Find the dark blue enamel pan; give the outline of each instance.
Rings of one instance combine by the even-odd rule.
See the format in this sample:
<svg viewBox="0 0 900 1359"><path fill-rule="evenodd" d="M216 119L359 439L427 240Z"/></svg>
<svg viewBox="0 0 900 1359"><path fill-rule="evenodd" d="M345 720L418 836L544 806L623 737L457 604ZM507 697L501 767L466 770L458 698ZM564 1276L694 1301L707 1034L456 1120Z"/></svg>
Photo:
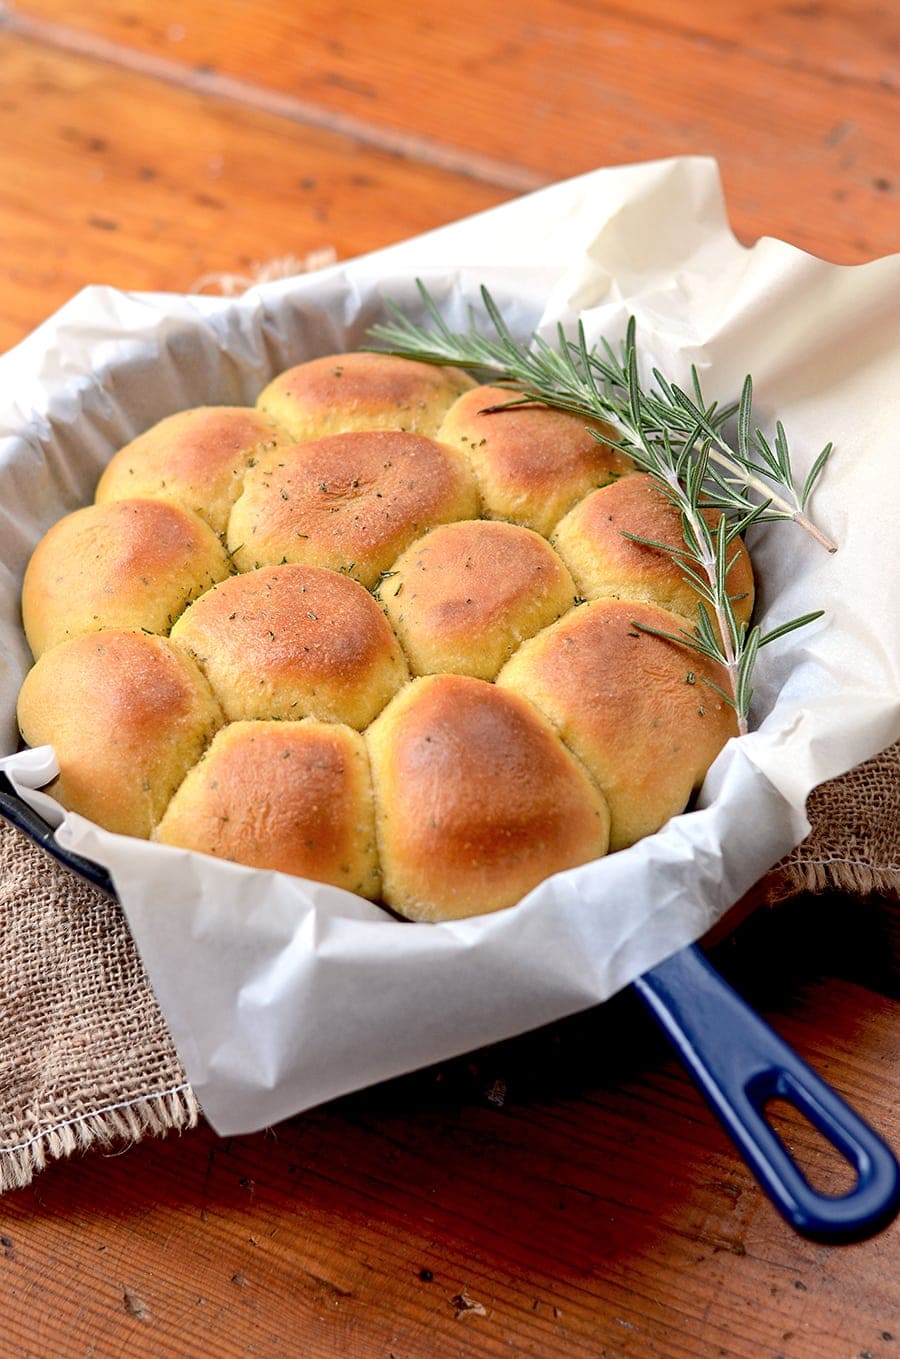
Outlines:
<svg viewBox="0 0 900 1359"><path fill-rule="evenodd" d="M804 1236L830 1243L862 1240L890 1223L900 1208L900 1167L888 1146L746 1003L715 970L697 946L689 946L641 976L633 986L667 1036L769 1198L791 1226ZM841 1196L827 1196L813 1189L766 1117L766 1106L775 1099L793 1105L834 1147L855 1172L855 1185ZM0 773L0 813L71 870L112 896L113 885L103 868L59 846L49 826L17 796L7 778Z"/></svg>

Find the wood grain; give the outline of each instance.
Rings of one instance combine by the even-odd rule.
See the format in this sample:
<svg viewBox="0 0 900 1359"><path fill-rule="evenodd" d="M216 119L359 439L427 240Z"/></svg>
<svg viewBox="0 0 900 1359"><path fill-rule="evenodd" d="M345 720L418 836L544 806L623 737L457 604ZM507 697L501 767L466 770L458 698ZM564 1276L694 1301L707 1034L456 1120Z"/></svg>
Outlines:
<svg viewBox="0 0 900 1359"><path fill-rule="evenodd" d="M839 262L856 262L898 249L896 122L900 105L897 16L887 6L754 4L743 0L710 7L645 0L634 6L534 0L485 8L474 0L437 10L406 0L387 6L314 0L292 11L272 0L249 13L242 0L221 6L206 0L192 6L190 23L172 2L140 14L125 0L105 0L81 20L72 20L59 3L33 1L19 6L9 23L67 48L84 46L114 61L128 60L166 79L274 107L306 124L333 125L335 121L391 150L414 147L417 157L520 189L606 164L701 152L718 157L735 232L746 241L773 234Z"/></svg>
<svg viewBox="0 0 900 1359"><path fill-rule="evenodd" d="M889 1359L900 1308L900 1280L894 1267L900 1226L850 1251L804 1243L785 1231L679 1068L666 1056L634 1007L624 1003L292 1120L271 1134L219 1141L206 1129L114 1159L95 1157L49 1169L31 1189L6 1196L0 1207L0 1285L7 1350L21 1356L138 1353L193 1356L395 1356L532 1354L594 1359L599 1355L697 1359L698 1355L835 1359L863 1353ZM883 1076L898 1060L899 1004L862 995L854 985L830 978L802 987L773 1018L783 1033L878 1124L897 1119ZM807 1125L797 1119L789 1132L795 1150L826 1180L830 1169Z"/></svg>
<svg viewBox="0 0 900 1359"><path fill-rule="evenodd" d="M130 289L188 291L209 272L249 273L256 262L333 247L340 259L354 256L498 203L511 195L507 190L365 146L341 134L303 127L283 118L187 89L170 87L91 58L69 56L31 40L2 37L0 237L4 245L1 263L0 348L8 347L81 287L95 282Z"/></svg>

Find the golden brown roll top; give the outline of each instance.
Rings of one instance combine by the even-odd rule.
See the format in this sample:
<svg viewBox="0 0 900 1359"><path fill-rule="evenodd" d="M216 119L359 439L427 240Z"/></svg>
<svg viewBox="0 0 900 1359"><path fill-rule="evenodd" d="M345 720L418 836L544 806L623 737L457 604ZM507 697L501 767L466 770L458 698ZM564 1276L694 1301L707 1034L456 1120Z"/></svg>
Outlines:
<svg viewBox="0 0 900 1359"><path fill-rule="evenodd" d="M461 455L425 436L397 431L379 430L334 435L270 454L247 473L243 493L234 506L226 533L229 550L240 571L284 562L317 565L345 572L370 588L410 542L438 524L476 516L480 510L476 485Z"/></svg>
<svg viewBox="0 0 900 1359"><path fill-rule="evenodd" d="M141 629L165 634L187 603L229 574L227 554L211 528L192 512L160 500L138 499L85 507L58 521L40 541L27 567L23 585L22 606L25 632L35 656L68 637L108 628Z"/></svg>
<svg viewBox="0 0 900 1359"><path fill-rule="evenodd" d="M582 417L533 404L492 410L516 400L516 393L501 387L479 386L463 394L451 408L439 429L437 438L465 452L476 475L487 517L519 523L547 536L564 513L586 493L634 470L632 460L602 440L615 437L614 432L599 422L589 425Z"/></svg>
<svg viewBox="0 0 900 1359"><path fill-rule="evenodd" d="M322 438L327 435L355 430L398 429L433 436L451 403L473 383L460 369L436 366L378 353L348 353L321 357L290 368L271 381L258 397L258 407L287 429L296 441Z"/></svg>
<svg viewBox="0 0 900 1359"><path fill-rule="evenodd" d="M708 681L728 690L723 669L683 646L641 629L645 627L676 634L682 625L680 617L643 602L602 600L581 606L524 645L498 675L497 685L527 698L547 717L568 747L579 757L607 800L611 815L610 850L621 849L661 827L669 818L684 809L728 737L738 734L735 713Z"/></svg>
<svg viewBox="0 0 900 1359"><path fill-rule="evenodd" d="M545 719L519 696L469 676L441 675L414 680L385 710L366 733L376 798L376 819L385 903L412 919L431 921L466 916L511 905L551 874L605 854L608 838L608 810L578 761L564 748Z"/></svg>
<svg viewBox="0 0 900 1359"><path fill-rule="evenodd" d="M228 719L297 719L308 716L361 728L370 722L409 676L405 660L392 630L372 596L355 580L320 567L289 565L265 568L229 578L207 592L188 609L172 629L171 641L186 649L203 670Z"/></svg>
<svg viewBox="0 0 900 1359"><path fill-rule="evenodd" d="M263 453L280 444L291 443L290 437L262 412L250 407L199 407L166 417L120 450L110 462L99 480L95 498L99 502L148 497L169 500L201 516L219 535L224 532L230 510L241 489L245 471Z"/></svg>
<svg viewBox="0 0 900 1359"><path fill-rule="evenodd" d="M170 798L224 719L207 683L195 664L164 638L131 631L110 631L79 636L45 652L27 675L18 700L18 720L23 737L29 746L53 745L62 772L49 790L61 803L112 831L147 838L162 814Z"/></svg>
<svg viewBox="0 0 900 1359"><path fill-rule="evenodd" d="M680 511L648 475L638 474L621 480L589 494L561 520L550 540L568 566L580 594L590 599L607 597L648 601L683 616L696 626L698 615L698 593L686 578L679 559L653 543L681 549L685 543ZM749 621L754 602L754 581L749 555L739 538L730 550L731 563L726 580L734 611L739 622ZM719 515L706 511L706 519L712 529L718 524ZM641 543L626 535L649 540Z"/></svg>
<svg viewBox="0 0 900 1359"><path fill-rule="evenodd" d="M390 622L400 638L414 673L420 675L445 671L492 680L519 643L553 621L573 605L575 592L571 577L558 556L540 535L515 524L470 519L438 527L404 551L378 591Z"/></svg>
<svg viewBox="0 0 900 1359"><path fill-rule="evenodd" d="M154 837L160 842L195 850L257 868L286 872L347 889L368 898L377 898L380 886L375 839L374 811L367 755L362 737L349 727L308 721L294 722L237 721L219 731L206 755L189 773L171 801Z"/></svg>

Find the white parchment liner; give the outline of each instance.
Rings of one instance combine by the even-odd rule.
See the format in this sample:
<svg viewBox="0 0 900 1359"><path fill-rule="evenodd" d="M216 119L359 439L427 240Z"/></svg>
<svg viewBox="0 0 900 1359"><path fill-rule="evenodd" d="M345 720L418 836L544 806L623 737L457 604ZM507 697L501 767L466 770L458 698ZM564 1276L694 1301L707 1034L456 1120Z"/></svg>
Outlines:
<svg viewBox="0 0 900 1359"><path fill-rule="evenodd" d="M827 438L837 449L811 508L841 548L832 557L790 525L761 528L751 538L765 626L820 606L826 619L762 652L756 679L755 732L725 748L706 782L700 807L634 848L549 880L512 909L468 921L429 926L398 923L370 904L341 891L108 834L74 814L61 820L59 840L109 868L188 1076L209 1120L222 1133L250 1132L326 1099L529 1028L600 1001L703 932L807 832L804 801L812 787L878 752L900 736L897 509L900 474L900 255L855 268L831 266L772 239L742 248L727 226L716 167L707 159L684 159L598 171L388 250L311 276L263 286L239 300L125 294L89 288L0 362L0 754L16 751L15 697L30 660L21 629L17 596L27 557L43 531L62 514L90 500L100 470L115 450L161 416L192 405L252 401L272 373L311 356L359 345L389 297L415 309L414 275L423 276L455 325L486 282L520 334L582 314L590 337L620 338L633 312L646 359L684 385L695 362L709 398L732 399L752 370L760 424L784 419L800 480ZM47 751L2 760L20 786L38 786L48 775Z"/></svg>

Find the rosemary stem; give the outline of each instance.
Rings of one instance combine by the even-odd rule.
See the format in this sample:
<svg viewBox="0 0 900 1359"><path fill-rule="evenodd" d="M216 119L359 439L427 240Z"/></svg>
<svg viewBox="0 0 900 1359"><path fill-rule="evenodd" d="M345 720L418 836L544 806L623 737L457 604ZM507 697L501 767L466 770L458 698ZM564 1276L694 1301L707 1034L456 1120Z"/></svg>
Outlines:
<svg viewBox="0 0 900 1359"><path fill-rule="evenodd" d="M695 541L698 545L697 559L709 583L711 596L714 603L714 613L719 633L721 649L721 662L727 674L729 687L733 697L738 720L739 734L744 735L749 730L746 714L740 711L738 700L738 660L728 619L720 602L717 588L716 559L705 547L704 525L700 524L700 514L679 495L682 511L690 526ZM672 471L665 469L665 478L676 495L680 490L678 480Z"/></svg>
<svg viewBox="0 0 900 1359"><path fill-rule="evenodd" d="M641 426L640 419L626 419L617 412L611 414L610 421L639 454L640 458L654 464L657 476L669 486L674 504L678 504L691 530L694 541L697 545L696 559L709 583L710 597L719 634L722 663L738 719L739 735L747 734L748 729L747 715L741 709L738 699L739 662L729 619L721 600L718 585L716 556L707 547L706 524L701 522L700 512L685 495L684 490L674 469L666 460L654 457L647 433ZM784 504L789 517L795 518L793 508ZM730 468L731 462L721 458ZM714 448L709 455L715 456Z"/></svg>
<svg viewBox="0 0 900 1359"><path fill-rule="evenodd" d="M836 544L823 533L797 506L778 494L771 486L745 468L741 468L740 473L743 481L765 499L786 518L796 523L806 531L823 547L830 553L837 551ZM726 470L733 474L738 470L732 451L726 442L720 439L718 448L711 446L709 452L710 459Z"/></svg>
<svg viewBox="0 0 900 1359"><path fill-rule="evenodd" d="M708 457L731 475L738 474L744 483L755 491L786 519L793 521L806 531L830 553L836 552L836 545L794 503L782 496L760 477L739 466L732 450L725 440L718 439L719 448L711 444ZM631 423L623 418L612 402L607 402L600 391L587 393L582 389L559 395L569 411L590 420L596 420L598 405L603 407L605 421L634 447L643 447L644 443ZM503 382L514 381L513 375L506 370L495 373L496 379ZM535 390L527 393L537 401L546 401L547 395Z"/></svg>
<svg viewBox="0 0 900 1359"><path fill-rule="evenodd" d="M826 535L803 513L796 510L792 516L794 521L808 532L822 546L830 553L836 553L837 545Z"/></svg>

